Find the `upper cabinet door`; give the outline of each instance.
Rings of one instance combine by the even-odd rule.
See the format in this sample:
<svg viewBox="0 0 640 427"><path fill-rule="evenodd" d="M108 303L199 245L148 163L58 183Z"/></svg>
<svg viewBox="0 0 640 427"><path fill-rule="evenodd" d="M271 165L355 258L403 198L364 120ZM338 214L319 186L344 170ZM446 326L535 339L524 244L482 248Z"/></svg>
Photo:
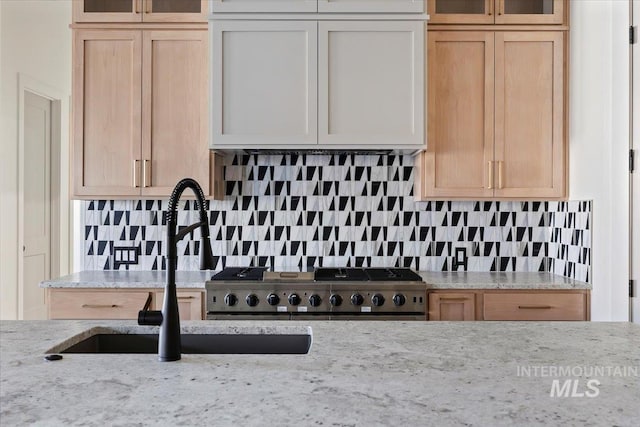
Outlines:
<svg viewBox="0 0 640 427"><path fill-rule="evenodd" d="M496 0L427 0L427 11L430 16L429 24L435 24L442 23L446 24L450 23L469 24L494 24L494 5Z"/></svg>
<svg viewBox="0 0 640 427"><path fill-rule="evenodd" d="M564 6L565 0L497 0L497 9L495 19L495 24L562 24L564 21Z"/></svg>
<svg viewBox="0 0 640 427"><path fill-rule="evenodd" d="M211 0L211 11L215 13L220 12L275 12L279 13L298 12L317 12L317 0Z"/></svg>
<svg viewBox="0 0 640 427"><path fill-rule="evenodd" d="M143 0L73 0L73 16L74 22L141 22L143 13Z"/></svg>
<svg viewBox="0 0 640 427"><path fill-rule="evenodd" d="M318 23L319 29L319 126L318 141L320 145L345 146L368 146L383 145L401 148L424 148L424 49L425 27L422 21L328 21Z"/></svg>
<svg viewBox="0 0 640 427"><path fill-rule="evenodd" d="M495 196L500 197L561 197L565 196L564 63L564 34L559 31L539 32L497 32L495 36L495 159L497 164Z"/></svg>
<svg viewBox="0 0 640 427"><path fill-rule="evenodd" d="M420 13L424 12L424 0L318 0L318 12L325 13L416 13Z"/></svg>
<svg viewBox="0 0 640 427"><path fill-rule="evenodd" d="M156 31L143 31L142 142L142 196L168 196L177 182L184 177L191 177L200 183L206 195L210 194L209 183L208 112L207 100L208 96L208 39L206 30L176 30Z"/></svg>
<svg viewBox="0 0 640 427"><path fill-rule="evenodd" d="M140 149L141 131L141 31L87 30L76 30L74 36L73 103L73 147L74 195L79 197L92 196L136 196L140 194L139 172L141 167Z"/></svg>
<svg viewBox="0 0 640 427"><path fill-rule="evenodd" d="M420 162L422 181L421 198L447 197L492 197L493 193L491 177L494 146L494 32L456 31L430 31L428 38L428 144Z"/></svg>
<svg viewBox="0 0 640 427"><path fill-rule="evenodd" d="M217 21L210 21L209 30L212 40L210 52L212 56L212 115L211 148L233 148L239 146L255 146L269 148L317 145L317 23L313 21Z"/></svg>
<svg viewBox="0 0 640 427"><path fill-rule="evenodd" d="M143 21L148 22L206 22L207 18L207 0L144 0L144 8Z"/></svg>

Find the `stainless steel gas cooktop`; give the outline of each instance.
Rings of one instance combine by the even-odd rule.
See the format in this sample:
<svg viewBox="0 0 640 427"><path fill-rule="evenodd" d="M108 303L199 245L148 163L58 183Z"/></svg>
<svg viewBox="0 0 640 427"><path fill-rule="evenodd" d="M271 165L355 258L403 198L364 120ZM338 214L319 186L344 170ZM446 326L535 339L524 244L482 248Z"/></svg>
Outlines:
<svg viewBox="0 0 640 427"><path fill-rule="evenodd" d="M206 282L207 300L207 318L212 319L232 318L237 319L285 319L362 320L368 319L391 320L426 320L426 285L418 274L408 268L318 268L311 272L273 272L264 267L234 267L224 269Z"/></svg>

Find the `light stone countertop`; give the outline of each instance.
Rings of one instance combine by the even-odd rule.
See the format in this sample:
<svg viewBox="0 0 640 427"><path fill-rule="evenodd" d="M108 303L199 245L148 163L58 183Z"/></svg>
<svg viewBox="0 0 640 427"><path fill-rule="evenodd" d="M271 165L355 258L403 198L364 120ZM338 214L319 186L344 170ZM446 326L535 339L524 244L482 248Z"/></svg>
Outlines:
<svg viewBox="0 0 640 427"><path fill-rule="evenodd" d="M39 287L52 288L164 288L166 281L165 271L132 271L110 270L100 270L90 271L80 272L41 282ZM205 289L205 281L210 279L218 271L210 270L176 271L176 286L180 288Z"/></svg>
<svg viewBox="0 0 640 427"><path fill-rule="evenodd" d="M549 290L588 290L592 288L591 284L549 273L527 272L433 272L420 271L420 275L427 284L427 289L526 289Z"/></svg>
<svg viewBox="0 0 640 427"><path fill-rule="evenodd" d="M628 323L554 322L246 322L185 322L183 329L192 332L210 332L211 328L233 332L257 328L267 333L281 327L313 327L313 344L309 355L184 355L180 362L158 363L155 354L117 355L65 354L62 361L45 362L42 355L51 347L95 326L140 331L133 321L1 321L0 326L0 419L3 425L72 425L95 426L113 425L320 426L436 426L459 425L488 426L601 426L606 425L637 426L640 418L640 382L637 376L640 369L640 326ZM575 397L550 397L554 368L569 368L578 376L559 377L560 382L578 380ZM598 380L591 390L587 386L587 380Z"/></svg>
<svg viewBox="0 0 640 427"><path fill-rule="evenodd" d="M421 271L419 273L427 284L427 289L550 289L565 290L592 289L590 284L559 276L548 273L503 273L459 272L435 272ZM113 270L99 271L85 271L42 282L40 287L61 288L164 288L166 278L164 271L117 271ZM176 283L179 288L187 288L204 289L206 280L210 279L218 271L207 270L203 271L176 271Z"/></svg>

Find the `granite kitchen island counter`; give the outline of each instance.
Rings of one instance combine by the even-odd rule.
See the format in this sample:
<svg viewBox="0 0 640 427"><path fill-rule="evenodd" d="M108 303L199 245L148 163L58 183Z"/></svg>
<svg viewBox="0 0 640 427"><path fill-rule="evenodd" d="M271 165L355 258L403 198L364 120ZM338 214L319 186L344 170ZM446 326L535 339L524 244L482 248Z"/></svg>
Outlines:
<svg viewBox="0 0 640 427"><path fill-rule="evenodd" d="M312 326L314 343L308 355L184 355L180 362L157 363L155 355L111 355L65 354L62 361L46 362L42 357L49 348L94 326L137 330L133 321L4 321L0 323L0 419L3 425L257 425L318 425L397 426L452 425L503 426L544 425L607 425L636 426L640 417L640 326L626 323L530 322L279 322L184 322L183 329L203 333L212 328ZM596 397L549 397L554 379L578 381L577 393L594 392L587 387L587 379L598 380ZM570 368L583 376L557 377L548 375L553 368ZM599 367L610 370L602 373L588 371Z"/></svg>

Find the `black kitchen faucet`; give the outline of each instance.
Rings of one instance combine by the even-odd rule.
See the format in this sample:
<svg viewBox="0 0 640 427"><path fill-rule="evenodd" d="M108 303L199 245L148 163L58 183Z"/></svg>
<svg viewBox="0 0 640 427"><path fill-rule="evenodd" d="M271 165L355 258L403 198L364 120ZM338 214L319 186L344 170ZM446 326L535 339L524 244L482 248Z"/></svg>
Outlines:
<svg viewBox="0 0 640 427"><path fill-rule="evenodd" d="M177 264L177 242L200 226L201 231L200 264L200 270L214 269L214 261L210 243L208 219L205 207L205 197L199 184L191 178L185 178L176 185L169 199L166 218L167 226L167 256L166 283L164 296L163 307L161 311L154 311L148 310L150 303L149 299L138 317L138 324L160 326L158 349L158 361L176 361L181 359L181 342L179 313L176 290L175 275ZM181 230L176 233L178 212L177 207L180 197L186 188L191 188L195 194L200 215L200 221Z"/></svg>

